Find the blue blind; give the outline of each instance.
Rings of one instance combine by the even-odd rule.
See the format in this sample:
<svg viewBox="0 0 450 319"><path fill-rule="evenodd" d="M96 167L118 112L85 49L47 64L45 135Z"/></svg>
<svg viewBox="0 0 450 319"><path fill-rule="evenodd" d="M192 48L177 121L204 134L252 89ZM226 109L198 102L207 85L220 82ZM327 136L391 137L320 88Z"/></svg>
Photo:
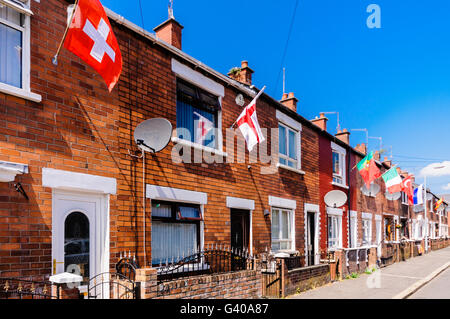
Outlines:
<svg viewBox="0 0 450 319"><path fill-rule="evenodd" d="M0 23L0 82L20 88L22 87L22 32Z"/></svg>
<svg viewBox="0 0 450 319"><path fill-rule="evenodd" d="M197 219L201 218L201 216L199 208L193 207L180 206L179 209L180 217L183 218L192 218Z"/></svg>

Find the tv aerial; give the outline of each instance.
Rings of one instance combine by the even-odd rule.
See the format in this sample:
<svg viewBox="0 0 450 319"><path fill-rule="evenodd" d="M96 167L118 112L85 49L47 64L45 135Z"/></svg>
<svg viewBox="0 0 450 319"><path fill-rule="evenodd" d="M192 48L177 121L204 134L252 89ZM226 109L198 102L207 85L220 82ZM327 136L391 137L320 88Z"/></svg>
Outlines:
<svg viewBox="0 0 450 319"><path fill-rule="evenodd" d="M381 187L377 184L371 183L369 190L365 184L361 187L361 191L365 196L374 197L380 192Z"/></svg>
<svg viewBox="0 0 450 319"><path fill-rule="evenodd" d="M156 153L161 151L167 146L170 141L172 134L172 126L170 122L166 119L162 118L153 118L144 121L137 126L134 132L134 139L137 145L142 151L147 152Z"/></svg>
<svg viewBox="0 0 450 319"><path fill-rule="evenodd" d="M338 190L334 190L327 193L324 198L325 203L328 207L335 208L342 207L347 201L347 195L342 191Z"/></svg>
<svg viewBox="0 0 450 319"><path fill-rule="evenodd" d="M392 193L392 194L387 191L385 194L386 199L391 201L395 201L399 199L400 199L401 195L401 192Z"/></svg>

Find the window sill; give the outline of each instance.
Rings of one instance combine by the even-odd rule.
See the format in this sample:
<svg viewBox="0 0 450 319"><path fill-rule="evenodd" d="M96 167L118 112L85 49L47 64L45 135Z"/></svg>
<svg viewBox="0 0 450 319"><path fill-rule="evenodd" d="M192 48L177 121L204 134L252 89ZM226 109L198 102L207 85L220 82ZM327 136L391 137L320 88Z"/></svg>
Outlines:
<svg viewBox="0 0 450 319"><path fill-rule="evenodd" d="M186 146L190 147L220 156L225 157L229 156L228 155L227 153L220 150L205 146L192 142L175 137L172 137L171 140L172 142L180 144Z"/></svg>
<svg viewBox="0 0 450 319"><path fill-rule="evenodd" d="M335 247L333 248L328 248L328 252L334 252L339 251L344 249L341 247Z"/></svg>
<svg viewBox="0 0 450 319"><path fill-rule="evenodd" d="M4 83L0 83L0 92L11 95L28 100L39 103L43 100L42 99L41 95L34 93L31 92L24 89L18 88L15 87Z"/></svg>
<svg viewBox="0 0 450 319"><path fill-rule="evenodd" d="M302 175L305 175L305 172L299 169L293 168L289 166L279 163L277 163L277 168L280 168L292 171Z"/></svg>
<svg viewBox="0 0 450 319"><path fill-rule="evenodd" d="M330 183L335 186L337 186L345 189L349 189L349 186L341 184L334 182Z"/></svg>

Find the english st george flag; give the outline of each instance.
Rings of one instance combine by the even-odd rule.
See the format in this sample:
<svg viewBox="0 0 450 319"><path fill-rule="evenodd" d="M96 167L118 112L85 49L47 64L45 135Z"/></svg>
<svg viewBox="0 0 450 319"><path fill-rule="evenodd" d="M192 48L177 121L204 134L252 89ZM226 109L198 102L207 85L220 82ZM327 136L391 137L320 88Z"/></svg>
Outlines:
<svg viewBox="0 0 450 319"><path fill-rule="evenodd" d="M196 112L193 113L198 117L197 125L195 133L195 143L197 143L203 145L203 142L205 139L210 130L214 129L214 123L209 120L203 116Z"/></svg>
<svg viewBox="0 0 450 319"><path fill-rule="evenodd" d="M64 44L65 48L79 57L101 75L105 82L110 92L118 81L122 70L122 58L118 43L113 32L107 16L103 7L99 0L79 0L66 37Z"/></svg>
<svg viewBox="0 0 450 319"><path fill-rule="evenodd" d="M262 133L257 119L256 108L256 102L263 89L260 92L252 101L243 111L236 121L239 128L246 141L248 150L250 152L252 151L254 146L259 143L262 143L265 139Z"/></svg>

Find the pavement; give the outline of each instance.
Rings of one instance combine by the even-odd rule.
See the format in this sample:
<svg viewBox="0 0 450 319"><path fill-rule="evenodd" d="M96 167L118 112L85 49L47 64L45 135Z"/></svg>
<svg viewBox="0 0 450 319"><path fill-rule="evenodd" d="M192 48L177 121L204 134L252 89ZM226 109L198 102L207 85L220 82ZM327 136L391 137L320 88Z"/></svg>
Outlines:
<svg viewBox="0 0 450 319"><path fill-rule="evenodd" d="M434 298L428 296L425 291L432 290L436 288L449 290L449 280L441 282L441 276L444 278L450 277L450 246L443 249L431 252L422 256L411 258L406 261L397 263L391 265L377 270L371 274L360 274L358 278L350 279L346 279L295 295L286 297L292 299L403 299L408 297L419 298Z"/></svg>

